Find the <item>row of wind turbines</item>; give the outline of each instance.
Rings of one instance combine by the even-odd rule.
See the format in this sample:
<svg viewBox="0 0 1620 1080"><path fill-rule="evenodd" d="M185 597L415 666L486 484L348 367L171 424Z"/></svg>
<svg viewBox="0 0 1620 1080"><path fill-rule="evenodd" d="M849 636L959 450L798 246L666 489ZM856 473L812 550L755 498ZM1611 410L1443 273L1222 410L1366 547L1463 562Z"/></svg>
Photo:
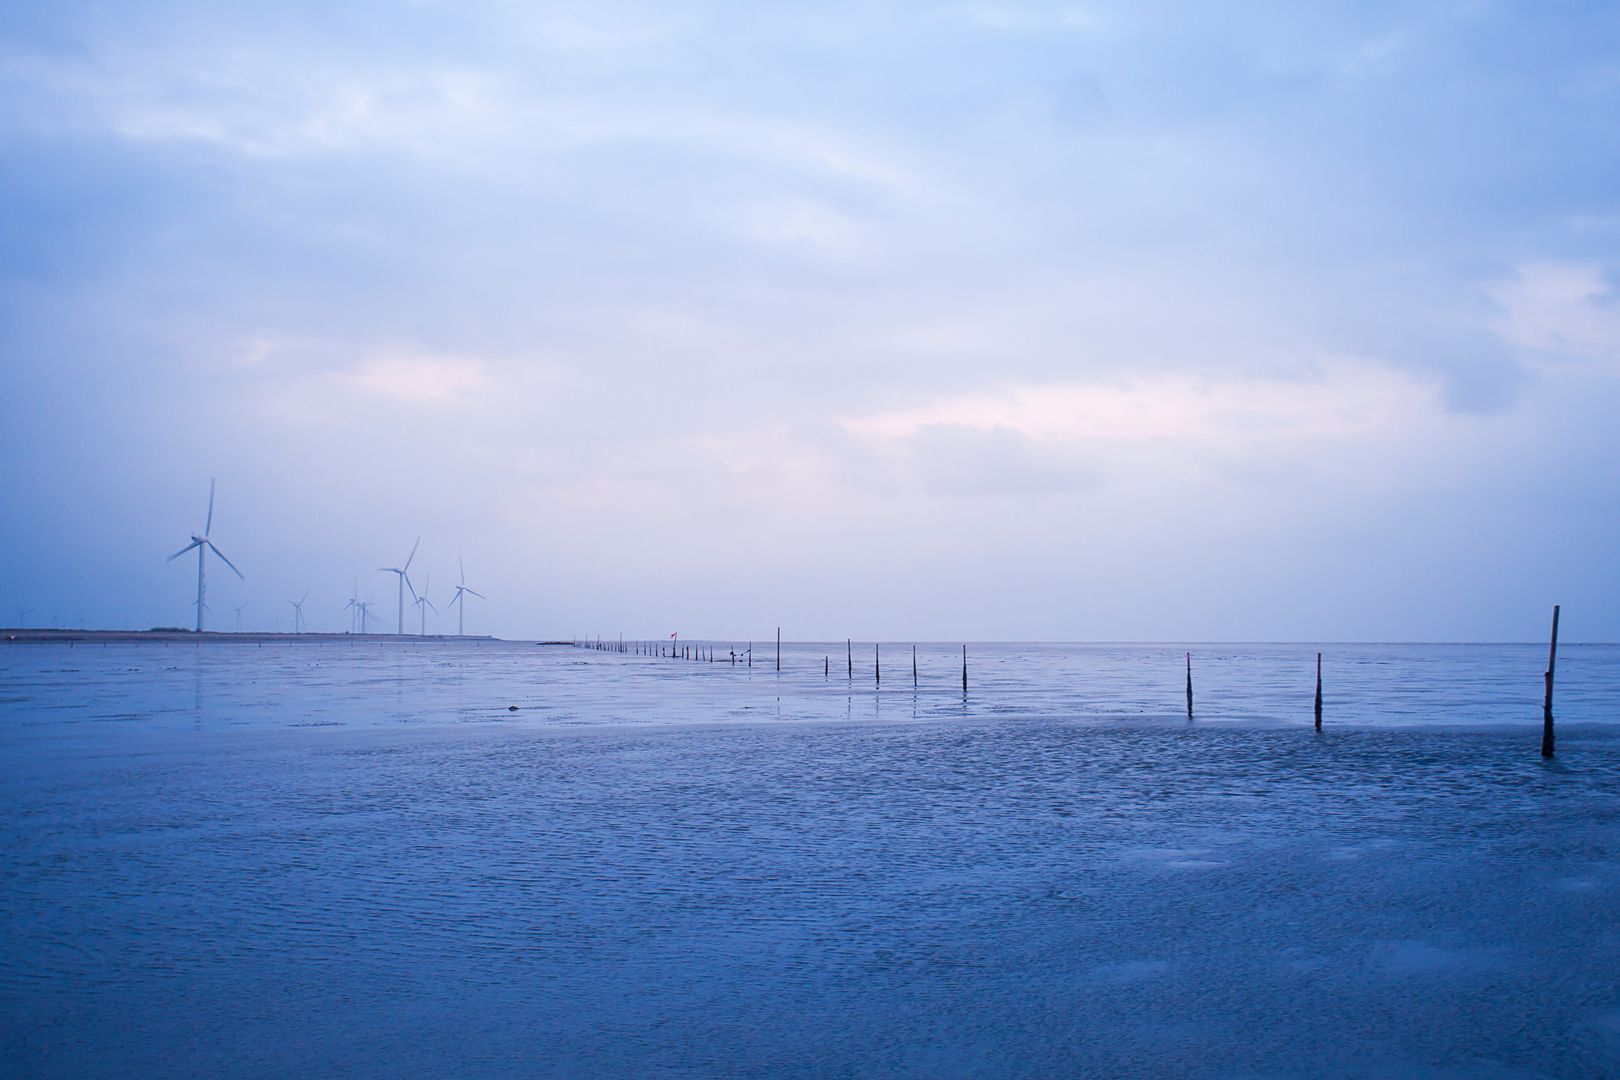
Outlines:
<svg viewBox="0 0 1620 1080"><path fill-rule="evenodd" d="M193 550L197 551L196 631L201 634L205 627L206 562L208 553L212 552L242 581L246 577L212 541L211 532L216 487L215 480L211 479L207 513L202 534L192 533L188 544L167 558L170 563ZM409 569L420 544L419 536L402 566L378 568L380 572L397 574L398 600L397 634L404 635L405 593L409 589L413 605L420 610L422 636L426 634L426 611L431 608L437 615L439 609L425 596L431 578L424 577L424 592L418 595L409 576ZM488 597L466 585L464 566L458 556L460 580L448 604L458 610L458 636L464 636L465 603L468 595L482 599ZM371 602L361 600L356 579L353 595L343 609L351 612L351 631L368 632ZM293 608L294 634L304 632L303 606L310 596L307 590L301 599L285 601ZM238 628L245 603L235 608Z"/></svg>

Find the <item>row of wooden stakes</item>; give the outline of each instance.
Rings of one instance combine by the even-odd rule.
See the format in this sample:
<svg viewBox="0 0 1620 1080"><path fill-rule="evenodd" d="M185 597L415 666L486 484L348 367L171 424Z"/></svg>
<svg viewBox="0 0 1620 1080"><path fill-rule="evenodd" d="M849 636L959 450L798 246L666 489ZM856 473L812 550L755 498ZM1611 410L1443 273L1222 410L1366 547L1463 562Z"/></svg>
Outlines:
<svg viewBox="0 0 1620 1080"><path fill-rule="evenodd" d="M575 639L574 646L599 650L713 663L715 659L714 646L682 645L675 639L669 645L640 641L628 643L621 639L605 642L600 639ZM1554 605L1548 666L1544 676L1544 694L1542 756L1549 759L1554 755L1555 746L1552 704L1560 606ZM1316 680L1313 711L1315 731L1322 731L1323 710L1322 652L1316 654ZM1194 698L1191 655L1186 653L1186 709L1189 721L1194 717ZM741 662L752 668L752 641L743 652L729 651L729 663L735 665ZM968 692L968 668L967 647L962 646L961 684L964 695ZM880 644L874 643L874 678L877 685L881 686L881 667ZM911 646L911 670L914 690L919 685L916 645ZM848 678L853 681L853 639L846 639ZM775 670L781 672L781 629L777 627ZM824 677L830 677L830 654L824 657Z"/></svg>

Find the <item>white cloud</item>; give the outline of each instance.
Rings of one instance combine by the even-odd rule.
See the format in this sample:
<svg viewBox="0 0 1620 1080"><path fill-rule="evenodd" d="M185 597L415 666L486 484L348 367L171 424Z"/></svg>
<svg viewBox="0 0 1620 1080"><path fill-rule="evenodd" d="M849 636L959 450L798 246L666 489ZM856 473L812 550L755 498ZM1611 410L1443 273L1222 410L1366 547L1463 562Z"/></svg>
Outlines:
<svg viewBox="0 0 1620 1080"><path fill-rule="evenodd" d="M1040 442L1167 439L1352 438L1388 429L1436 410L1434 386L1378 365L1347 361L1334 363L1309 379L1254 378L1221 380L1172 373L1111 384L1071 382L1015 385L999 390L945 398L914 408L845 419L845 429L861 435L903 439L935 426L955 426L985 431L1008 430Z"/></svg>
<svg viewBox="0 0 1620 1080"><path fill-rule="evenodd" d="M1530 350L1620 361L1620 295L1596 264L1546 260L1521 265L1514 279L1486 290L1502 311L1492 327L1505 341Z"/></svg>
<svg viewBox="0 0 1620 1080"><path fill-rule="evenodd" d="M442 400L485 385L489 381L483 365L473 360L455 357L436 357L412 355L376 356L363 362L352 370L337 376L341 380L368 390L408 399Z"/></svg>

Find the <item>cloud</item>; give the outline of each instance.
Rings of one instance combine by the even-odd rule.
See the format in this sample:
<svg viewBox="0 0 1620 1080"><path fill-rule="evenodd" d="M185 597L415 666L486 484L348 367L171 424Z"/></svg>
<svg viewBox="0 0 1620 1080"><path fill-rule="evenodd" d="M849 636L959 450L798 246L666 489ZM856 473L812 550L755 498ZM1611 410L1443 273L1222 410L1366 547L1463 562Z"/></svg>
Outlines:
<svg viewBox="0 0 1620 1080"><path fill-rule="evenodd" d="M1492 324L1495 331L1504 341L1529 351L1610 361L1620 373L1620 295L1598 265L1589 263L1542 260L1521 265L1513 279L1486 290L1501 312Z"/></svg>
<svg viewBox="0 0 1620 1080"><path fill-rule="evenodd" d="M1434 411L1435 387L1421 379L1372 364L1339 361L1306 378L1208 378L1182 374L1165 374L1113 383L1065 382L1014 385L1000 390L946 397L918 407L849 418L843 425L855 434L904 439L942 425L986 432L1007 431L1041 443L1098 440L1235 440L1366 437Z"/></svg>
<svg viewBox="0 0 1620 1080"><path fill-rule="evenodd" d="M454 397L465 391L484 386L489 381L483 365L476 361L462 358L402 355L374 357L337 376L341 381L372 391L404 399L441 400Z"/></svg>

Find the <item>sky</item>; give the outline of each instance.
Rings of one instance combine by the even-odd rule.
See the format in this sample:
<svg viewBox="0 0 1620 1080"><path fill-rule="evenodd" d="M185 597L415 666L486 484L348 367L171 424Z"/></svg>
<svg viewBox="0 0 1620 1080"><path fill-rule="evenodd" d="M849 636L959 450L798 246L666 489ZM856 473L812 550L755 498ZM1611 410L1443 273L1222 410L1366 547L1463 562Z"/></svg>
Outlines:
<svg viewBox="0 0 1620 1080"><path fill-rule="evenodd" d="M1620 7L1610 3L686 3L63 3L0 8L0 624L135 627L192 624L195 562L164 560L203 526L210 477L219 483L212 538L246 577L210 566L211 627L284 630L300 594L311 630L345 630L354 589L394 621L393 566L422 538L411 576L439 607L428 630L454 629L444 603L465 561L468 632L518 637L643 637L934 640L1540 641L1559 602L1566 640L1620 641Z"/></svg>

